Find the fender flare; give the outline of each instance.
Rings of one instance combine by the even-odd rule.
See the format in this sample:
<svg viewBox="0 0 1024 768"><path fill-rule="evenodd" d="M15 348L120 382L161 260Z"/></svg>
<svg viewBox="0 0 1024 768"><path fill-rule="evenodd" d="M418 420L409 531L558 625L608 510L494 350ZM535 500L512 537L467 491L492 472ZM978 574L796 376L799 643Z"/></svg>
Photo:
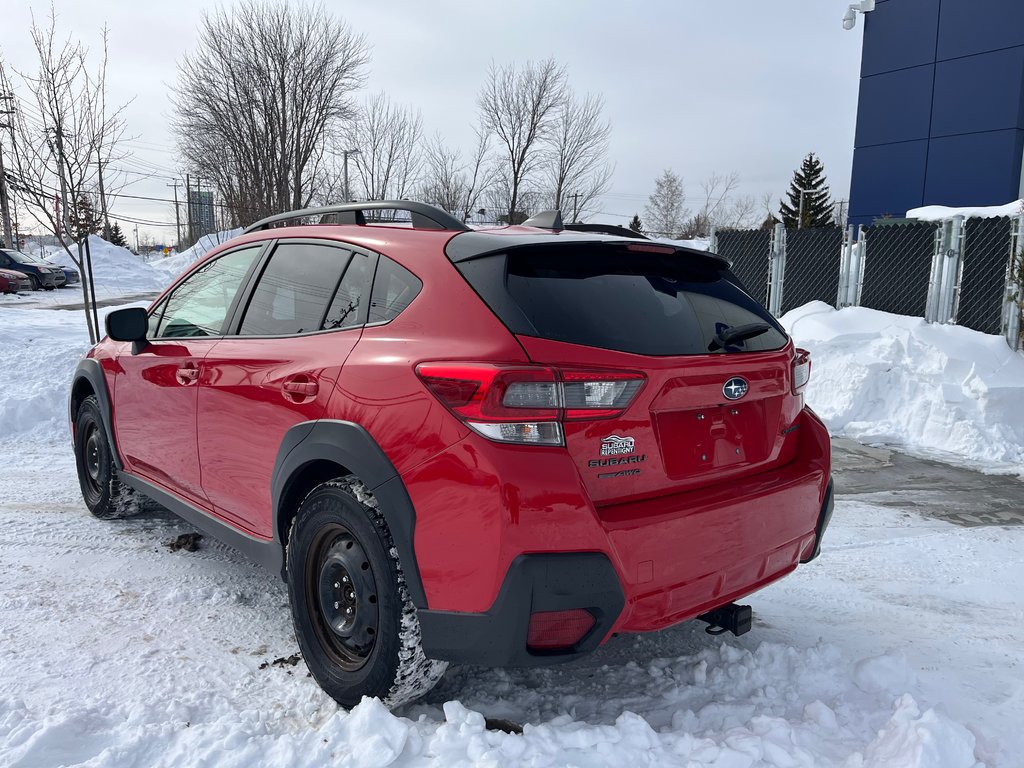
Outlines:
<svg viewBox="0 0 1024 768"><path fill-rule="evenodd" d="M100 362L92 358L84 358L79 363L75 371L69 396L68 405L69 418L73 436L75 415L73 410L74 404L74 392L80 381L86 380L97 398L114 464L118 471L122 471L124 467L115 438L112 414L111 400L105 377Z"/></svg>
<svg viewBox="0 0 1024 768"><path fill-rule="evenodd" d="M303 468L314 462L326 460L340 465L359 478L378 501L400 559L410 597L417 608L427 608L427 603L414 550L415 510L398 472L374 439L363 427L353 422L326 419L313 422L302 422L291 427L283 438L275 461L271 482L274 538L283 549L285 543L279 525L282 503L293 481Z"/></svg>

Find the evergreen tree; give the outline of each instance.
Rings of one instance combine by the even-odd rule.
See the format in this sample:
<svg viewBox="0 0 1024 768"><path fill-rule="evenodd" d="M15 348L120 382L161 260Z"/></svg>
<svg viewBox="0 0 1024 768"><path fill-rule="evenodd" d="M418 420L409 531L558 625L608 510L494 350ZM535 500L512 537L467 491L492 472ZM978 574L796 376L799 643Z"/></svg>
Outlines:
<svg viewBox="0 0 1024 768"><path fill-rule="evenodd" d="M75 204L69 212L70 227L78 241L89 235L98 234L102 227L102 215L95 208L89 196L82 194L78 198Z"/></svg>
<svg viewBox="0 0 1024 768"><path fill-rule="evenodd" d="M643 234L643 229L641 220L638 214L634 214L634 216L631 221L628 228L635 232Z"/></svg>
<svg viewBox="0 0 1024 768"><path fill-rule="evenodd" d="M794 172L794 176L786 195L788 202L780 201L780 214L783 222L787 228L813 228L834 226L833 208L830 189L827 183L822 162L813 153L809 153L804 159L799 169ZM801 209L801 190L803 190L802 221L798 221Z"/></svg>
<svg viewBox="0 0 1024 768"><path fill-rule="evenodd" d="M116 222L109 228L108 236L104 237L104 238L113 245L125 248L129 247L127 241L118 223Z"/></svg>

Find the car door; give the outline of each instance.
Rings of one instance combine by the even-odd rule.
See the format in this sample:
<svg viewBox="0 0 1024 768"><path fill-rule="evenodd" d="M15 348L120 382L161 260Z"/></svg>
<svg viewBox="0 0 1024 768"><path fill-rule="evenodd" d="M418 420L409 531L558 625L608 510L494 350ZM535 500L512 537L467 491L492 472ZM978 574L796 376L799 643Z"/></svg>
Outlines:
<svg viewBox="0 0 1024 768"><path fill-rule="evenodd" d="M196 437L197 395L205 357L223 334L225 325L263 246L259 244L232 250L204 264L180 283L151 311L148 343L136 353L128 343L119 355L114 384L113 420L118 443L130 471L158 484L195 504L207 506L200 479L198 447Z"/></svg>
<svg viewBox="0 0 1024 768"><path fill-rule="evenodd" d="M271 479L279 448L287 430L300 423L321 418L344 363L358 340L367 315L376 255L327 241L305 240L280 241L269 255L251 292L239 306L232 331L208 353L198 399L198 438L203 490L219 515L255 536L272 538Z"/></svg>

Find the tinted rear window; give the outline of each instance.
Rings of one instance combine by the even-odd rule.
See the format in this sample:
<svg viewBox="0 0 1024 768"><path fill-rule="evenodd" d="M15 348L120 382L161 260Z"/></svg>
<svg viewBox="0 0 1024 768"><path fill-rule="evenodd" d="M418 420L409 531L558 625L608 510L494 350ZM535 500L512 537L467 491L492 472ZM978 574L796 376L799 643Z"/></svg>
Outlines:
<svg viewBox="0 0 1024 768"><path fill-rule="evenodd" d="M785 345L788 337L769 313L741 289L731 274L709 259L687 253L669 254L635 253L613 246L521 249L497 258L506 263L504 287L511 302L497 295L498 279L475 281L473 275L482 273L478 266L463 273L514 332L560 341L639 354L659 356L708 354L719 350L715 336L725 329L761 322L769 324L769 329L759 336L730 344L728 352L777 350ZM480 260L490 262L493 270L495 256Z"/></svg>

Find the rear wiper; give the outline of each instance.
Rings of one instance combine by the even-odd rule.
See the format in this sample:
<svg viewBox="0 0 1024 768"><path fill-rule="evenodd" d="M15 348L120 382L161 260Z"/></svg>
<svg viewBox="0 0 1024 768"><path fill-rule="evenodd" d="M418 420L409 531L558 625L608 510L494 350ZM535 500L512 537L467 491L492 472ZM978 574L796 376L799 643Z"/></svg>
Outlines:
<svg viewBox="0 0 1024 768"><path fill-rule="evenodd" d="M772 328L768 323L759 322L728 328L724 328L716 334L708 348L712 352L722 348L728 351L729 345L759 336Z"/></svg>

